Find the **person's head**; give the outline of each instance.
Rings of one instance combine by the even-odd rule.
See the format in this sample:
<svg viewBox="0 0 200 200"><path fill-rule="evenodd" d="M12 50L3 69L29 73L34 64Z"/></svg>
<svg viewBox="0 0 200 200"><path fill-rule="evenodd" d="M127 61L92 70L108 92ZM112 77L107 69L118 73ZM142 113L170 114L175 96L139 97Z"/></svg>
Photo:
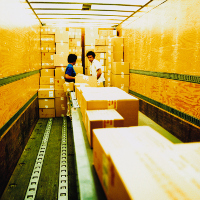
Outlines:
<svg viewBox="0 0 200 200"><path fill-rule="evenodd" d="M72 63L74 65L76 63L77 57L75 54L69 54L68 59L68 63Z"/></svg>
<svg viewBox="0 0 200 200"><path fill-rule="evenodd" d="M95 53L93 51L89 51L86 55L87 56L89 61L92 62L95 58Z"/></svg>

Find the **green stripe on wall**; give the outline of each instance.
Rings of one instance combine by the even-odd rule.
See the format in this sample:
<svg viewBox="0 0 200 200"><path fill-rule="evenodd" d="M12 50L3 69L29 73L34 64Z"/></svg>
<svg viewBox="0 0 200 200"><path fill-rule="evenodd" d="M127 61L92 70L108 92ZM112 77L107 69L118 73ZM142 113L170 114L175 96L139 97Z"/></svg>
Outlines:
<svg viewBox="0 0 200 200"><path fill-rule="evenodd" d="M0 79L0 87L7 84L14 82L27 77L31 76L40 72L40 70L36 70L34 71L28 72L21 74L16 75L3 78Z"/></svg>
<svg viewBox="0 0 200 200"><path fill-rule="evenodd" d="M133 95L146 101L164 110L181 118L195 125L200 127L200 120L194 117L184 113L176 109L170 107L159 102L142 95L138 93L131 90L129 90L129 93L133 94Z"/></svg>
<svg viewBox="0 0 200 200"><path fill-rule="evenodd" d="M19 111L5 124L4 125L1 129L0 127L0 138L3 134L11 125L23 112L32 102L37 96L37 92L21 109L19 109Z"/></svg>
<svg viewBox="0 0 200 200"><path fill-rule="evenodd" d="M200 84L200 76L186 75L182 74L170 73L160 72L148 71L140 70L130 69L130 73L138 74L143 75L152 76L162 78L171 79L180 81L184 81L193 83Z"/></svg>

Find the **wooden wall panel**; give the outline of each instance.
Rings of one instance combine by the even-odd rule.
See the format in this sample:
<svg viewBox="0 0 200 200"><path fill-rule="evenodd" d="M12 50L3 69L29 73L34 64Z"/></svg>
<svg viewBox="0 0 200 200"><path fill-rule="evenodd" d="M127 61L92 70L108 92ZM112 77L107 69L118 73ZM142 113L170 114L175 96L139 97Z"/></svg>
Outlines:
<svg viewBox="0 0 200 200"><path fill-rule="evenodd" d="M0 100L1 98L0 105L0 128L22 107L25 103L31 99L34 94L36 94L37 91L39 87L39 78L40 74L39 73L26 78L25 78L9 84L0 87Z"/></svg>
<svg viewBox="0 0 200 200"><path fill-rule="evenodd" d="M125 37L125 42L124 53L125 61L130 62L130 68L143 70L174 73L194 75L200 75L199 64L200 59L199 48L200 39L199 35L200 31L200 4L198 0L193 0L189 1L185 0L179 0L177 1L169 0L147 13L140 18L126 26L121 25L118 29L121 36Z"/></svg>
<svg viewBox="0 0 200 200"><path fill-rule="evenodd" d="M0 78L11 76L18 74L36 70L41 68L40 40L40 23L33 14L30 8L28 9L25 7L29 7L27 3L21 3L17 0L11 0L7 1L0 2L0 53Z"/></svg>
<svg viewBox="0 0 200 200"><path fill-rule="evenodd" d="M168 79L149 76L134 74L130 74L130 90L134 91L147 97L157 101L163 104L171 107L198 119L200 119L200 84L188 83L188 82L172 80Z"/></svg>

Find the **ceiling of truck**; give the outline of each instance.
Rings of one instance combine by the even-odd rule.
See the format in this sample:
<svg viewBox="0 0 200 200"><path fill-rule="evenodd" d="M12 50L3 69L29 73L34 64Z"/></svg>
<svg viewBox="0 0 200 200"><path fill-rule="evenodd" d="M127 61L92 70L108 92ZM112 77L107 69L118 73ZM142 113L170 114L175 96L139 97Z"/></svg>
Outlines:
<svg viewBox="0 0 200 200"><path fill-rule="evenodd" d="M130 17L134 16L134 14L144 12L144 8L148 6L152 1L146 0L80 0L78 1L72 0L27 0L26 1L35 13L40 21L44 25L51 25L56 26L63 25L71 27L84 27L88 26L109 27L115 27Z"/></svg>

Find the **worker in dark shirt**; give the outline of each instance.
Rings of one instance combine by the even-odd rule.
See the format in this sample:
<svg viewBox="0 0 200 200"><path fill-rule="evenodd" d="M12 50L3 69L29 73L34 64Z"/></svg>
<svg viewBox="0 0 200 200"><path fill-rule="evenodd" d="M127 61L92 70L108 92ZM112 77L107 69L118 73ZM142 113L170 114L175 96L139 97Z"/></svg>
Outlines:
<svg viewBox="0 0 200 200"><path fill-rule="evenodd" d="M76 73L73 67L73 65L75 65L77 58L78 57L74 54L69 54L68 59L68 63L69 63L66 69L65 74L65 81L68 82L75 82L75 79Z"/></svg>

